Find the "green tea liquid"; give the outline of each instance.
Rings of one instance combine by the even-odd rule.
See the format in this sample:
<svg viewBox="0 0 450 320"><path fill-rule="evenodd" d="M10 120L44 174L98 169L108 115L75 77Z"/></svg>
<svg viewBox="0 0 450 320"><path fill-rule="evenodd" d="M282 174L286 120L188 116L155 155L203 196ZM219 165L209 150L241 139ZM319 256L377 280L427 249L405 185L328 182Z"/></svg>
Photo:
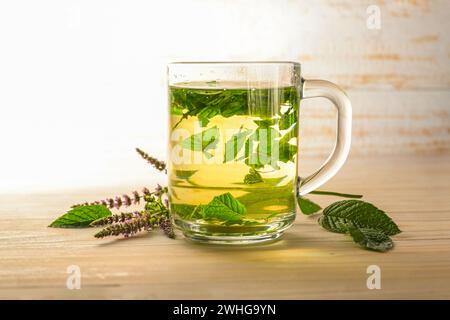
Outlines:
<svg viewBox="0 0 450 320"><path fill-rule="evenodd" d="M237 83L194 83L190 82L169 87L170 125L169 150L170 154L169 169L169 193L172 213L176 224L190 225L194 229L201 229L208 233L226 234L230 232L235 235L265 232L281 227L280 221L292 221L295 214L295 188L297 176L297 160L298 111L299 97L296 87L271 87L262 85L253 87ZM245 212L239 219L229 220L226 216L202 215L202 209L215 197L228 192L246 208Z"/></svg>

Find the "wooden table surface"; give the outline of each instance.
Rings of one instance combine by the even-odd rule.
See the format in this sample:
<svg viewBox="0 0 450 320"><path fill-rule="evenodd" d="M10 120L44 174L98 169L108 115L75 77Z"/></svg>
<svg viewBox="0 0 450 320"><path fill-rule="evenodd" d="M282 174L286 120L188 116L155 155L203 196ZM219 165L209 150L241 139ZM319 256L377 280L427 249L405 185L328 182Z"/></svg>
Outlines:
<svg viewBox="0 0 450 320"><path fill-rule="evenodd" d="M300 216L280 241L271 244L248 247L229 247L192 244L180 236L173 241L158 233L126 239L114 238L100 240L93 238L94 229L55 229L46 227L53 219L75 202L100 198L132 190L130 186L112 189L71 191L54 194L0 195L0 298L24 299L28 298L61 299L93 298L180 299L220 299L224 298L283 299L354 298L358 299L409 298L450 298L450 155L434 156L407 156L396 157L378 156L350 159L342 170L332 181L322 188L344 192L363 193L366 199L386 211L399 225L404 232L394 237L396 247L386 254L361 250L345 236L324 231L316 223L317 218ZM367 275L366 270L369 265L378 265L381 269L381 290L369 290L366 286ZM81 290L66 289L67 270L68 265L78 265L81 271ZM325 205L337 199L323 196L310 197Z"/></svg>

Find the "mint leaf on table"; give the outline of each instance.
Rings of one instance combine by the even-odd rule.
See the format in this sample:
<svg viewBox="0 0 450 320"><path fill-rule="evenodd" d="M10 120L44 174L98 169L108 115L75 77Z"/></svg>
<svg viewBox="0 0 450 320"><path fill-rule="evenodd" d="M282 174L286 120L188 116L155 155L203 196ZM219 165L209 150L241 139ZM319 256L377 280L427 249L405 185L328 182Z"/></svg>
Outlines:
<svg viewBox="0 0 450 320"><path fill-rule="evenodd" d="M203 218L208 219L216 219L228 222L239 222L244 214L246 213L246 209L244 205L236 199L229 192L224 194L214 197L212 201L205 206L202 211Z"/></svg>
<svg viewBox="0 0 450 320"><path fill-rule="evenodd" d="M207 158L211 158L212 156L208 151L211 149L215 149L219 140L219 130L217 126L207 129L200 133L192 135L181 142L181 146L186 149L194 151L200 151L204 153Z"/></svg>
<svg viewBox="0 0 450 320"><path fill-rule="evenodd" d="M350 228L349 233L353 239L353 241L362 247L366 249L382 252L388 251L388 250L392 249L394 245L392 239L387 235L381 231L367 228Z"/></svg>
<svg viewBox="0 0 450 320"><path fill-rule="evenodd" d="M334 203L325 208L322 215L319 220L319 224L324 228L331 232L344 233L348 232L350 228L368 228L383 232L387 235L394 235L400 233L401 231L392 219L384 212L373 205L367 202L359 200L342 200Z"/></svg>
<svg viewBox="0 0 450 320"><path fill-rule="evenodd" d="M319 205L308 199L300 196L298 196L297 199L301 212L306 215L310 215L315 213L321 210L322 209Z"/></svg>
<svg viewBox="0 0 450 320"><path fill-rule="evenodd" d="M86 206L80 206L72 209L65 214L58 218L49 225L49 227L60 228L72 228L89 227L92 222L98 219L110 216L112 215L111 211L106 207L102 205L88 205Z"/></svg>

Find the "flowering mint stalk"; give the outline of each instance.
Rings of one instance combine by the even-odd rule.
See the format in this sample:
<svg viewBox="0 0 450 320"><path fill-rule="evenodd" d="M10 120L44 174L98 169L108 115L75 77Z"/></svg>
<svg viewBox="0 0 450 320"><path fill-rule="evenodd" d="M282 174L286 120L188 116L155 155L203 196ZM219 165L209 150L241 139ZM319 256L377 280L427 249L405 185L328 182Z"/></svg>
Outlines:
<svg viewBox="0 0 450 320"><path fill-rule="evenodd" d="M73 205L72 208L83 206L92 205L103 205L111 209L115 208L116 209L120 209L122 206L127 207L133 204L139 204L142 199L145 199L146 196L149 196L153 193L148 190L150 189L144 187L141 194L137 191L133 191L131 196L124 194L121 197L117 196L114 198L107 198L103 200L100 200L92 202L87 202L80 204Z"/></svg>
<svg viewBox="0 0 450 320"><path fill-rule="evenodd" d="M153 229L153 225L149 218L149 214L144 213L122 222L114 223L110 225L93 235L97 238L102 238L108 236L115 236L122 235L128 237L140 231L145 230L149 231Z"/></svg>
<svg viewBox="0 0 450 320"><path fill-rule="evenodd" d="M175 236L172 223L168 215L168 210L153 212L145 211L129 213L124 213L98 220L92 223L91 226L109 225L94 235L97 238L102 238L108 236L116 236L121 235L128 237L143 230L150 231L157 227L158 227L170 238L174 238Z"/></svg>
<svg viewBox="0 0 450 320"><path fill-rule="evenodd" d="M143 216L143 212L136 211L134 212L130 212L117 214L110 216L98 219L94 221L89 225L93 227L103 226L115 223L124 222L131 220L134 218L138 218Z"/></svg>
<svg viewBox="0 0 450 320"><path fill-rule="evenodd" d="M175 234L174 232L173 225L169 217L164 217L160 219L159 224L160 229L163 230L164 234L168 237L173 239L174 237L175 239Z"/></svg>
<svg viewBox="0 0 450 320"><path fill-rule="evenodd" d="M152 192L147 188L143 188L142 192L133 191L131 195L125 194L121 196L112 197L101 200L73 205L72 208L87 206L103 206L110 209L117 209L143 203L145 208L141 211L129 212L123 212L118 214L106 216L90 223L90 226L104 226L104 228L95 234L95 238L102 238L108 236L112 236L123 235L127 237L144 230L149 231L159 227L169 238L174 238L175 235L169 211L169 203L167 198L168 188L158 184ZM150 156L145 152L138 148L135 149L141 156L146 161L159 171L164 171L167 175L166 165L164 162Z"/></svg>
<svg viewBox="0 0 450 320"><path fill-rule="evenodd" d="M167 173L166 165L164 162L157 159L148 155L147 153L142 150L138 148L136 148L136 150L140 156L155 168L159 171Z"/></svg>

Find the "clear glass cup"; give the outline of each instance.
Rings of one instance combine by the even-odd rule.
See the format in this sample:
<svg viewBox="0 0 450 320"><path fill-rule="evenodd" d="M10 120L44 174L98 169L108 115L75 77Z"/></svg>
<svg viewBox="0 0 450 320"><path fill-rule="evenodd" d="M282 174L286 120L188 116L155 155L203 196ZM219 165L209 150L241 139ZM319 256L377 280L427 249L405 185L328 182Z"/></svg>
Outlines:
<svg viewBox="0 0 450 320"><path fill-rule="evenodd" d="M170 210L175 224L189 239L205 242L233 244L245 244L276 239L293 223L296 213L296 198L315 189L330 179L341 168L349 152L351 140L351 104L344 92L332 83L322 80L304 80L301 76L301 68L298 62L179 62L168 65L169 120L169 192ZM337 107L337 131L335 147L329 157L319 169L308 177L301 178L297 175L299 112L300 100L323 96L328 99Z"/></svg>

